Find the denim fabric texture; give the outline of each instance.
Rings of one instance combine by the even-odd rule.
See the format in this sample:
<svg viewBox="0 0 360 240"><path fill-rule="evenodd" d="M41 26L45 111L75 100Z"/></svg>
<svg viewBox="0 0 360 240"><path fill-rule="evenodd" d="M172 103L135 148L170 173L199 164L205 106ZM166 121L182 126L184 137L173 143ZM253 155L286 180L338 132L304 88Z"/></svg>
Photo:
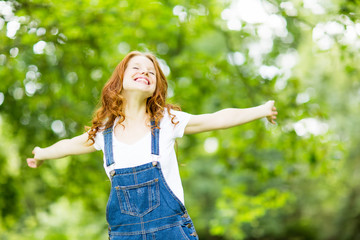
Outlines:
<svg viewBox="0 0 360 240"><path fill-rule="evenodd" d="M168 186L162 173L160 162L149 159L149 163L130 168L115 169L110 173L111 177L111 189L109 198L106 209L106 218L109 225L109 239L114 240L197 240L198 238L192 221L188 214L186 209L182 202L178 199ZM109 166L114 163L112 148L112 126L104 131L105 151L106 164ZM159 129L154 128L154 122L152 122L152 128L151 150L153 155L159 155Z"/></svg>

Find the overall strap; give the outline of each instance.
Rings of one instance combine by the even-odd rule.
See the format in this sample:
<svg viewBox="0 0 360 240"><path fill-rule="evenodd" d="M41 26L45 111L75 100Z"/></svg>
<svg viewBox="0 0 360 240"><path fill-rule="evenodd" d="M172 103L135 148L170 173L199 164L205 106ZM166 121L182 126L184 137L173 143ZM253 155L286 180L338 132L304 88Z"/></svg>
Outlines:
<svg viewBox="0 0 360 240"><path fill-rule="evenodd" d="M110 128L105 129L103 133L104 139L104 152L106 160L106 163L107 167L113 164L114 164L113 153L112 135L113 130L112 127L108 127Z"/></svg>
<svg viewBox="0 0 360 240"><path fill-rule="evenodd" d="M108 127L110 128L105 129L103 133L104 139L104 152L106 160L106 163L107 167L113 164L114 164L113 152L112 135L113 130L112 127ZM151 138L151 154L159 156L159 129L155 127L155 121L151 121L151 127L152 131Z"/></svg>
<svg viewBox="0 0 360 240"><path fill-rule="evenodd" d="M152 119L151 124L152 133L151 136L151 154L159 156L159 128L156 128L154 119L153 121Z"/></svg>

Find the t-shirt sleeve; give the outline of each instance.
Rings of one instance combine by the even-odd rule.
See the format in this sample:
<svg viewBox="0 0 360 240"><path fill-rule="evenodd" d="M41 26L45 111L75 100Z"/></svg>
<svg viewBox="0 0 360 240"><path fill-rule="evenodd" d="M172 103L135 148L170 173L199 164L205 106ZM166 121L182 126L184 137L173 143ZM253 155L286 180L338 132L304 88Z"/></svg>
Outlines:
<svg viewBox="0 0 360 240"><path fill-rule="evenodd" d="M95 140L94 147L96 150L103 150L104 148L104 140L102 131L98 131L96 134L95 138L93 139Z"/></svg>
<svg viewBox="0 0 360 240"><path fill-rule="evenodd" d="M185 129L191 117L191 114L185 112L173 110L170 110L170 113L176 116L174 120L174 122L179 122L174 126L173 137L176 138L181 138L184 134ZM170 114L170 120L172 116Z"/></svg>

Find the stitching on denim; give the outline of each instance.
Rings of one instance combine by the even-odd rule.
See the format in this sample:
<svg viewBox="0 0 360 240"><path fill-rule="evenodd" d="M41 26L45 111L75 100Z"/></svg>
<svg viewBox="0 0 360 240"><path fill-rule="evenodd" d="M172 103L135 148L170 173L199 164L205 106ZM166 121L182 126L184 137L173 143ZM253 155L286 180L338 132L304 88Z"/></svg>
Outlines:
<svg viewBox="0 0 360 240"><path fill-rule="evenodd" d="M145 235L145 238L145 240L146 240L146 238L145 233L146 235L146 232L143 221L143 217L140 217L141 227L141 231L143 235L144 233L143 238Z"/></svg>
<svg viewBox="0 0 360 240"><path fill-rule="evenodd" d="M132 207L131 207L128 195L126 191L126 189L121 189L123 193L126 203L126 205L128 209L129 210L125 212L131 213L132 211Z"/></svg>
<svg viewBox="0 0 360 240"><path fill-rule="evenodd" d="M143 222L144 223L148 223L159 220L172 217L182 214L183 213L179 213L177 214L176 214L169 216L159 218ZM141 223L134 223L132 224L127 224L115 225L111 225L111 227L117 227L128 226L137 225ZM182 221L178 221L179 224L180 222L180 224L184 222Z"/></svg>
<svg viewBox="0 0 360 240"><path fill-rule="evenodd" d="M178 226L182 223L176 222L176 223L165 225L161 227L155 228L145 231L145 234L153 233L159 231L170 228ZM144 234L140 231L137 231L133 232L112 232L111 235L116 236L124 236L139 235Z"/></svg>
<svg viewBox="0 0 360 240"><path fill-rule="evenodd" d="M112 137L112 127L111 127L107 129L103 132L104 140L104 145L105 153L106 165L109 166L113 164L114 164L113 155Z"/></svg>
<svg viewBox="0 0 360 240"><path fill-rule="evenodd" d="M186 212L186 209L184 205L175 195L169 187L163 175L161 168L159 170L160 177L162 178L162 181L164 185L173 198L180 204L182 211Z"/></svg>
<svg viewBox="0 0 360 240"><path fill-rule="evenodd" d="M155 192L157 200L158 200L156 206L156 207L160 206L161 200L160 196L160 192L159 185L160 185L158 181L157 180L156 188L156 192Z"/></svg>
<svg viewBox="0 0 360 240"><path fill-rule="evenodd" d="M155 140L154 136L155 138L155 133L154 129L155 125L155 121L153 120L151 120L151 133L152 131L151 138L151 153L154 154L154 146Z"/></svg>
<svg viewBox="0 0 360 240"><path fill-rule="evenodd" d="M154 127L154 122L152 119L151 124L151 133L152 131L151 138L151 152L153 155L154 149L154 129L153 131Z"/></svg>
<svg viewBox="0 0 360 240"><path fill-rule="evenodd" d="M120 194L119 188L115 187L113 187L117 190L115 190L116 192L119 204L120 211L123 212L123 202L121 197Z"/></svg>
<svg viewBox="0 0 360 240"><path fill-rule="evenodd" d="M158 150L157 156L158 155L160 155L159 142L160 144L159 140L160 141L159 137L160 139L160 133L159 135L160 131L158 128L157 132L158 135L157 140L158 138L157 143L158 148L157 146Z"/></svg>
<svg viewBox="0 0 360 240"><path fill-rule="evenodd" d="M109 212L110 204L112 197L113 193L113 189L111 188L108 201L106 207L106 218L107 222L109 222L108 215L109 217L109 213L110 211Z"/></svg>
<svg viewBox="0 0 360 240"><path fill-rule="evenodd" d="M121 186L117 186L121 189L134 189L139 188L144 186L153 184L154 183L158 182L158 178L142 183L133 185Z"/></svg>
<svg viewBox="0 0 360 240"><path fill-rule="evenodd" d="M159 128L156 128L154 119L153 121L152 119L151 124L151 130L152 134L151 143L151 153L155 155L159 155Z"/></svg>
<svg viewBox="0 0 360 240"><path fill-rule="evenodd" d="M112 127L110 127L106 129L103 131L103 134L109 134L107 133L112 132Z"/></svg>
<svg viewBox="0 0 360 240"><path fill-rule="evenodd" d="M136 173L135 168L133 168L134 181L136 185L137 184L138 184Z"/></svg>
<svg viewBox="0 0 360 240"><path fill-rule="evenodd" d="M148 187L148 197L149 207L151 210L152 206L152 199L153 201L152 197L153 193L152 195L152 190L149 184ZM155 197L158 197L156 196L156 192L157 190L155 185ZM154 200L157 201L157 199Z"/></svg>
<svg viewBox="0 0 360 240"><path fill-rule="evenodd" d="M155 129L156 138L155 141L155 147L156 147L155 151L156 155L159 155L159 135L160 137L159 133L159 129Z"/></svg>
<svg viewBox="0 0 360 240"><path fill-rule="evenodd" d="M184 231L182 226L179 226L179 229L185 240L190 240L187 236L185 232Z"/></svg>
<svg viewBox="0 0 360 240"><path fill-rule="evenodd" d="M154 154L154 136L152 133L151 140L151 153Z"/></svg>
<svg viewBox="0 0 360 240"><path fill-rule="evenodd" d="M160 198L159 185L158 178L155 179L141 184L136 185L126 186L115 186L116 192L117 190L117 195L120 206L120 211L124 214L125 214L138 217L142 217L152 211L159 206L160 206ZM148 200L150 204L149 208L145 211L141 213L138 213L131 205L129 199L129 195L127 191L126 190L134 189L142 187L144 187L147 186L151 189L151 185L155 187L156 198L155 201L156 203L153 207L149 198ZM123 195L126 202L126 204L124 207L122 200L121 202L121 198L120 191L122 190Z"/></svg>
<svg viewBox="0 0 360 240"><path fill-rule="evenodd" d="M157 168L155 167L151 165L152 166L150 166L147 168L135 171L137 172L135 173L139 173L144 171L151 170L153 168ZM117 176L124 175L129 175L134 173L135 172L130 172L128 173L115 173L117 174L113 177ZM151 163L150 161L149 163Z"/></svg>

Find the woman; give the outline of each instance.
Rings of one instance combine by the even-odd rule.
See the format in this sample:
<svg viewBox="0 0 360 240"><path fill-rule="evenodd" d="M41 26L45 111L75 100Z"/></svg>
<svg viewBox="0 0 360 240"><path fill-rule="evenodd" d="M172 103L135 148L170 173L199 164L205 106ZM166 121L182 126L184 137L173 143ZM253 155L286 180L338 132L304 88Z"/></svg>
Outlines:
<svg viewBox="0 0 360 240"><path fill-rule="evenodd" d="M106 217L109 224L109 239L198 239L192 222L185 208L183 192L174 146L175 139L186 134L191 134L237 126L257 119L265 117L274 125L277 113L272 100L260 106L244 109L225 109L211 114L193 115L180 111L179 107L166 103L167 81L154 55L135 51L129 53L118 65L103 89L101 99L101 106L95 113L90 130L82 135L69 139L62 140L46 148L35 147L33 151L34 157L27 159L28 167L38 168L45 160L60 158L70 155L90 153L101 149L104 154L104 168L111 181L112 185L106 211Z"/></svg>

